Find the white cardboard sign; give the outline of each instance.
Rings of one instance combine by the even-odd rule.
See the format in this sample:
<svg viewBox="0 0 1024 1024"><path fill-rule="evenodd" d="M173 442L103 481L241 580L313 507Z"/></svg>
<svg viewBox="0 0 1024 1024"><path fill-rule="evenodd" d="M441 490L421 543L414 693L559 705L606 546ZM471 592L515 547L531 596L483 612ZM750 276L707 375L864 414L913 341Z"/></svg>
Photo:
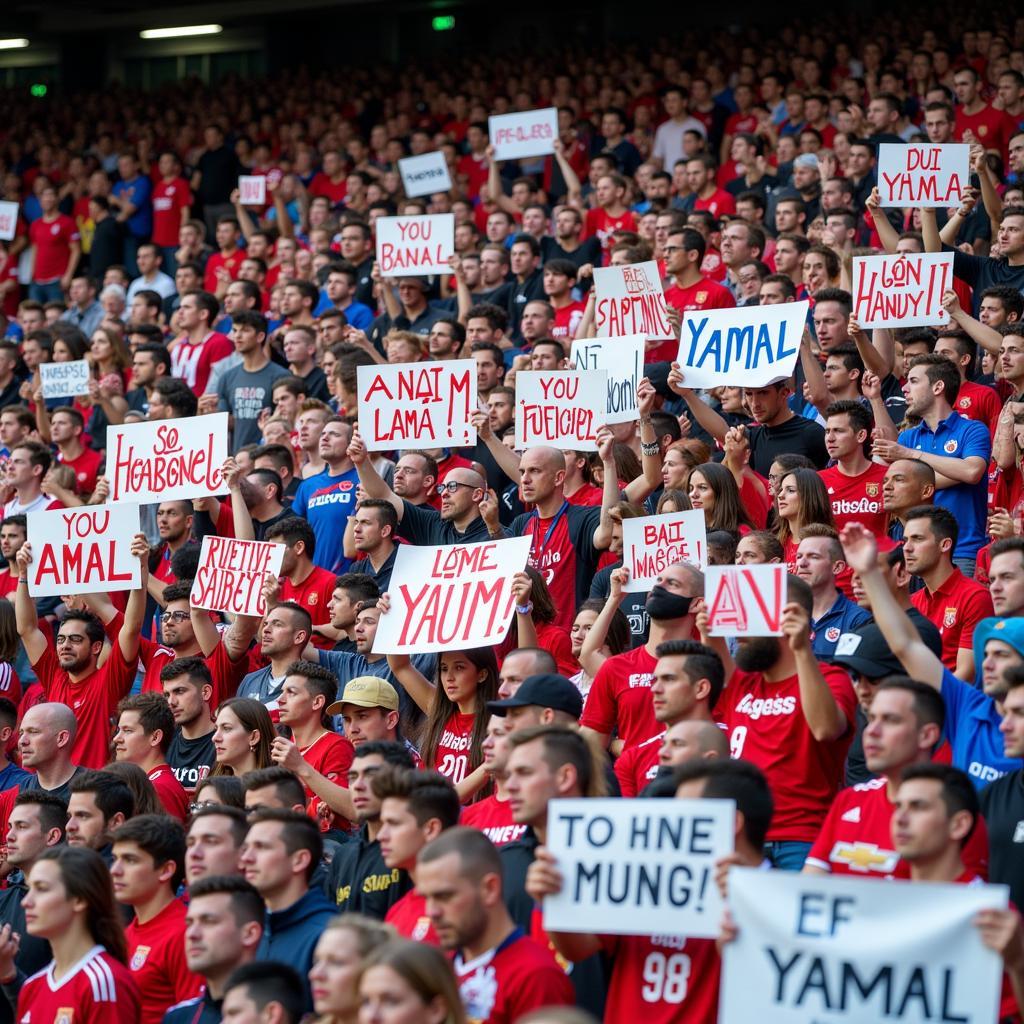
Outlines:
<svg viewBox="0 0 1024 1024"><path fill-rule="evenodd" d="M29 594L34 598L86 593L105 593L132 590L141 587L141 567L139 559L131 555L131 544L135 534L140 531L140 516L138 504L123 504L36 511L27 515L27 540L32 549L33 559L29 571Z"/></svg>
<svg viewBox="0 0 1024 1024"><path fill-rule="evenodd" d="M67 362L49 362L40 364L39 369L44 399L59 398L69 398L89 394L90 367L86 359Z"/></svg>
<svg viewBox="0 0 1024 1024"><path fill-rule="evenodd" d="M266 605L262 595L262 588L267 575L279 576L285 552L285 544L206 535L203 540L198 567L190 595L190 604L196 608L239 615L262 616L266 611Z"/></svg>
<svg viewBox="0 0 1024 1024"><path fill-rule="evenodd" d="M594 268L595 302L595 324L597 337L610 337L639 334L649 341L662 341L675 339L675 334L668 319L668 310L657 262L653 261L614 267Z"/></svg>
<svg viewBox="0 0 1024 1024"><path fill-rule="evenodd" d="M266 205L266 177L261 175L243 175L238 178L239 199L240 205L259 207Z"/></svg>
<svg viewBox="0 0 1024 1024"><path fill-rule="evenodd" d="M645 340L643 335L636 334L622 337L583 339L573 341L571 351L572 364L575 369L581 371L606 371L608 375L605 423L612 424L635 421L639 416L637 390L644 368Z"/></svg>
<svg viewBox="0 0 1024 1024"><path fill-rule="evenodd" d="M557 108L551 107L528 111L489 116L489 141L494 150L494 160L501 161L545 155L554 153L554 142L558 135Z"/></svg>
<svg viewBox="0 0 1024 1024"><path fill-rule="evenodd" d="M125 502L146 503L211 496L226 492L220 471L228 453L228 414L224 412L195 417L117 425L108 427L106 470L111 489L110 502L115 504Z"/></svg>
<svg viewBox="0 0 1024 1024"><path fill-rule="evenodd" d="M809 1024L871 1024L898 1020L903 1024L934 1024L943 1021L965 1024L994 1024L998 1016L1002 968L1001 958L983 944L972 920L980 910L1008 906L1007 886L890 882L844 876L824 877L749 868L731 868L728 878L728 903L739 937L724 947L719 1024Z"/></svg>
<svg viewBox="0 0 1024 1024"><path fill-rule="evenodd" d="M723 385L739 385L752 388L763 387L792 375L806 322L809 303L804 301L781 304L683 312L678 358L687 387L705 389Z"/></svg>
<svg viewBox="0 0 1024 1024"><path fill-rule="evenodd" d="M475 360L453 360L440 362L358 366L357 374L359 427L368 451L414 448L461 447L474 445L478 436L470 420L478 405L476 366Z"/></svg>
<svg viewBox="0 0 1024 1024"><path fill-rule="evenodd" d="M641 593L649 591L663 570L683 560L703 570L707 564L706 520L702 510L686 510L658 515L623 519L623 565L629 569L630 577L624 588L624 592Z"/></svg>
<svg viewBox="0 0 1024 1024"><path fill-rule="evenodd" d="M708 611L710 635L739 637L748 636L782 636L781 621L782 610L787 601L787 568L785 564L764 564L760 565L739 565L709 566L705 572L705 592Z"/></svg>
<svg viewBox="0 0 1024 1024"><path fill-rule="evenodd" d="M453 188L445 155L442 151L435 151L417 156L403 158L398 161L399 170L406 196L413 198L420 196L446 192Z"/></svg>
<svg viewBox="0 0 1024 1024"><path fill-rule="evenodd" d="M454 216L450 214L380 217L376 222L376 257L382 276L387 277L448 274L452 271L447 260L454 254Z"/></svg>
<svg viewBox="0 0 1024 1024"><path fill-rule="evenodd" d="M19 204L15 202L7 201L0 201L0 240L10 241L14 239L16 232Z"/></svg>
<svg viewBox="0 0 1024 1024"><path fill-rule="evenodd" d="M389 589L390 610L380 618L373 645L373 653L416 654L497 645L505 639L516 606L512 590L512 577L525 569L532 542L528 536L477 543L440 546L399 545Z"/></svg>
<svg viewBox="0 0 1024 1024"><path fill-rule="evenodd" d="M531 447L544 446L580 451L597 451L596 431L604 424L607 404L608 374L602 370L579 371L559 370L518 371L515 378L516 398L516 448L521 451Z"/></svg>
<svg viewBox="0 0 1024 1024"><path fill-rule="evenodd" d="M942 293L953 286L953 252L858 256L853 259L853 284L854 316L862 328L871 329L876 328L944 325L949 323L949 315L942 305Z"/></svg>
<svg viewBox="0 0 1024 1024"><path fill-rule="evenodd" d="M877 177L881 206L888 207L948 208L960 203L964 189L970 184L970 146L964 143L938 145L919 143L905 144L883 143L878 148Z"/></svg>
<svg viewBox="0 0 1024 1024"><path fill-rule="evenodd" d="M562 892L543 900L544 928L550 931L644 935L682 935L692 938L714 938L719 934L724 904L714 879L716 861L734 852L735 803L731 800L703 799L558 799L549 803L547 848L556 857L564 882Z"/></svg>

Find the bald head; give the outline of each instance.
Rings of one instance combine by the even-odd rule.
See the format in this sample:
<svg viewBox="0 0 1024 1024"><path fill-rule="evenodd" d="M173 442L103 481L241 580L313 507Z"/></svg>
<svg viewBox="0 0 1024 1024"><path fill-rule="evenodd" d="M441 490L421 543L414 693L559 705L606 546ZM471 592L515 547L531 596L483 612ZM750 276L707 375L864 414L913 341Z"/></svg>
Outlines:
<svg viewBox="0 0 1024 1024"><path fill-rule="evenodd" d="M486 485L484 478L477 472L469 468L458 467L451 470L445 477L445 481L454 481L458 483L464 484L472 488L484 488Z"/></svg>
<svg viewBox="0 0 1024 1024"><path fill-rule="evenodd" d="M564 494L564 484L566 473L565 456L561 450L545 446L526 449L520 461L520 480L522 496L526 502L540 505L555 499L561 501Z"/></svg>
<svg viewBox="0 0 1024 1024"><path fill-rule="evenodd" d="M30 722L54 734L65 732L69 733L69 741L73 741L77 733L78 723L75 715L71 708L61 702L45 702L34 706L28 710L23 718L23 723Z"/></svg>
<svg viewBox="0 0 1024 1024"><path fill-rule="evenodd" d="M670 727L666 732L659 755L659 764L663 766L673 766L701 759L726 759L729 755L729 745L726 733L712 722L704 721L684 720Z"/></svg>

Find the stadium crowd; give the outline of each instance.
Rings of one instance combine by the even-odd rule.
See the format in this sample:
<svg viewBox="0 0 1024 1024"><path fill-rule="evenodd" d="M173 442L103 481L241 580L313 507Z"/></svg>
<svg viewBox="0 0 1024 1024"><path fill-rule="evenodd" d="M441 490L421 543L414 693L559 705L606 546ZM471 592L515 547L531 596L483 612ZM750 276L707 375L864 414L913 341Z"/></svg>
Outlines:
<svg viewBox="0 0 1024 1024"><path fill-rule="evenodd" d="M897 31L730 36L576 58L454 62L450 67L176 85L152 96L124 91L14 105L0 135L1 199L19 204L15 237L0 243L0 456L3 460L0 599L0 830L5 838L0 895L0 1019L38 1024L320 1022L374 1024L717 1021L722 945L706 938L545 932L539 907L564 881L546 841L549 802L563 797L693 797L736 801L734 864L912 883L1008 884L1012 908L984 913L975 925L1006 965L1000 1019L1019 1022L1024 983L1024 637L1024 23L993 12L977 27L913 16ZM594 335L594 268L657 260L674 316L694 310L809 300L811 312L793 378L762 387L689 388L673 343L648 343L637 421L601 428L595 452L515 447L516 372L569 367L571 340ZM143 585L129 592L30 598L27 517L38 510L105 504L109 426L229 413L224 495L146 506L131 548ZM406 657L373 651L399 545L454 545L527 535L531 564L515 580L516 615L503 645ZM630 593L621 551L624 520L693 508L705 513L710 565L785 563L789 571L781 638L709 636L702 571L685 561L666 567L648 593ZM474 448L369 452L359 426L358 367L472 358L482 407ZM851 259L862 254L952 250L956 280L943 297L948 326L868 331L852 317ZM189 604L202 538L216 535L284 544L282 572L266 582L266 616L216 617ZM950 210L882 208L876 188L879 144L969 142L973 188ZM384 278L375 260L375 222L381 215L454 213L456 253L446 276ZM557 106L559 135L553 155L504 164L491 158L489 115ZM443 151L452 190L412 200L403 195L398 159ZM88 395L44 399L41 365L88 360ZM239 175L266 177L266 204L240 204Z"/></svg>

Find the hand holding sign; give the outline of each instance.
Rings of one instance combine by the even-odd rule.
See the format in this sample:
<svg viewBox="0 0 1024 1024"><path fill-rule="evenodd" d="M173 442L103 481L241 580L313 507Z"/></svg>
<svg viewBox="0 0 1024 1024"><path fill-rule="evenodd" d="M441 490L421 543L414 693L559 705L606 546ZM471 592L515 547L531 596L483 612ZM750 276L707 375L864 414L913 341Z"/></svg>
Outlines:
<svg viewBox="0 0 1024 1024"><path fill-rule="evenodd" d="M914 206L921 208L950 207L960 202L963 192L970 180L970 147L965 144L945 144L941 145L919 144L882 143L879 147L878 160L878 184L881 207Z"/></svg>
<svg viewBox="0 0 1024 1024"><path fill-rule="evenodd" d="M709 566L705 573L705 593L708 604L708 630L710 636L778 636L783 634L784 608L788 610L794 606L786 604L787 568L781 564L737 565ZM799 618L792 614L787 621L791 644L801 642Z"/></svg>
<svg viewBox="0 0 1024 1024"><path fill-rule="evenodd" d="M239 177L238 182L239 203L244 206L262 207L266 205L266 177L262 175L244 175Z"/></svg>

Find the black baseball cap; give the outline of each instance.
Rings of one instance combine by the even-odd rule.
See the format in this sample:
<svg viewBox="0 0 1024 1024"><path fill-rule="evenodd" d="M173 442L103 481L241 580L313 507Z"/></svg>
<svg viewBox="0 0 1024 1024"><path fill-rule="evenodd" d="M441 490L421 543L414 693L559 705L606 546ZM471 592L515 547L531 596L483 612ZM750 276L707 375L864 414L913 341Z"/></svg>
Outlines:
<svg viewBox="0 0 1024 1024"><path fill-rule="evenodd" d="M508 708L516 707L535 706L561 711L577 719L582 715L583 705L583 698L576 686L565 677L554 673L543 673L527 677L512 697L502 700L488 702L487 707L489 711L500 716L504 716Z"/></svg>

